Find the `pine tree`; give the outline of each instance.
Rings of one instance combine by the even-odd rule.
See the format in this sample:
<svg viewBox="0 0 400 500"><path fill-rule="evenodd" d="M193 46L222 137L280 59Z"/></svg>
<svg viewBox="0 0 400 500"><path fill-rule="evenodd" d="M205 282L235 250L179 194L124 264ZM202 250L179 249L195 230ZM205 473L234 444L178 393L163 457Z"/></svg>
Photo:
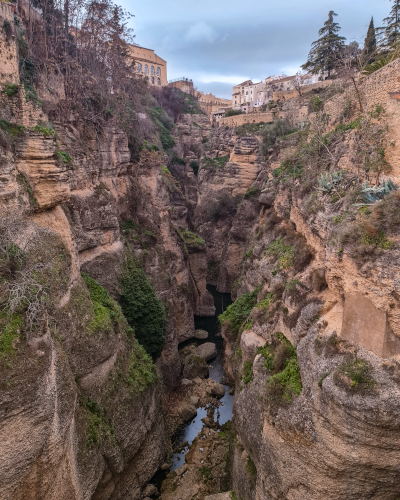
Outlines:
<svg viewBox="0 0 400 500"><path fill-rule="evenodd" d="M400 0L393 0L393 5L389 16L382 21L386 26L378 28L379 34L383 35L383 41L385 45L390 45L394 43L399 39L400 31Z"/></svg>
<svg viewBox="0 0 400 500"><path fill-rule="evenodd" d="M324 71L328 71L328 79L331 75L331 72L334 68L335 63L338 53L343 49L345 38L338 35L340 28L339 24L334 22L334 16L338 15L333 11L329 11L328 20L324 23L324 27L319 30L320 37L317 41L313 42L311 50L309 54L307 62L302 67L303 69L310 71L314 74Z"/></svg>
<svg viewBox="0 0 400 500"><path fill-rule="evenodd" d="M376 35L374 25L373 17L372 16L370 23L367 34L365 39L364 46L361 57L362 65L370 64L375 61L375 57L377 46Z"/></svg>

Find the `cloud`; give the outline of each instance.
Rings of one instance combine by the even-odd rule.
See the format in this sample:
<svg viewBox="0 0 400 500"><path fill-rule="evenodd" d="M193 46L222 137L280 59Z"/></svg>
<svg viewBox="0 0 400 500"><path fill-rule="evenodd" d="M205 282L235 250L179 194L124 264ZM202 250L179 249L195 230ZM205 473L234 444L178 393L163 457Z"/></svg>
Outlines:
<svg viewBox="0 0 400 500"><path fill-rule="evenodd" d="M217 37L216 31L209 25L204 22L198 22L190 27L186 36L186 40L189 42L203 42L214 43Z"/></svg>

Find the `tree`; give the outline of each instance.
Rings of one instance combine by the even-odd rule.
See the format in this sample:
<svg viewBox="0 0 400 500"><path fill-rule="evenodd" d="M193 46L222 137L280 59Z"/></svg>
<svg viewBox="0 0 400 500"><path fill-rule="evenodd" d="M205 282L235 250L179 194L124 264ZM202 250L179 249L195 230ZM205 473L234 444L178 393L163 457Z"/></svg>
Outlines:
<svg viewBox="0 0 400 500"><path fill-rule="evenodd" d="M367 34L365 39L364 46L361 57L361 61L363 65L374 63L377 46L376 34L375 30L373 17L372 16L369 26Z"/></svg>
<svg viewBox="0 0 400 500"><path fill-rule="evenodd" d="M343 49L345 38L338 35L340 28L339 24L334 22L334 16L338 15L331 10L328 15L328 20L324 23L324 27L319 30L320 37L317 41L313 42L311 50L309 54L307 62L302 67L302 69L310 71L314 74L324 71L328 71L328 79L331 75L331 72L334 68L335 62L337 58L337 53Z"/></svg>
<svg viewBox="0 0 400 500"><path fill-rule="evenodd" d="M304 80L306 75L306 72L304 71L301 71L297 72L293 80L293 85L295 90L298 92L299 96L300 98L302 94L302 88L304 84Z"/></svg>
<svg viewBox="0 0 400 500"><path fill-rule="evenodd" d="M398 40L400 32L400 0L393 0L393 5L389 16L382 21L386 25L377 29L378 33L383 36L383 41L384 45L390 45L394 43Z"/></svg>
<svg viewBox="0 0 400 500"><path fill-rule="evenodd" d="M160 300L156 297L154 289L140 266L129 260L126 264L125 272L121 279L121 286L120 305L129 325L135 329L135 336L139 342L152 357L156 359L160 356L164 346L166 337L166 329L167 321L164 307Z"/></svg>

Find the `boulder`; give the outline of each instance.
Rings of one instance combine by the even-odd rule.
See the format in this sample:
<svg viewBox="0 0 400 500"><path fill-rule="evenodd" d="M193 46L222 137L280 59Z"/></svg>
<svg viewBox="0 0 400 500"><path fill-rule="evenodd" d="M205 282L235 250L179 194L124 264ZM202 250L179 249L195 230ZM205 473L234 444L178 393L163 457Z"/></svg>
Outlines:
<svg viewBox="0 0 400 500"><path fill-rule="evenodd" d="M198 356L206 361L208 361L216 357L217 355L217 351L216 346L214 343L208 342L197 347L196 352L196 356Z"/></svg>
<svg viewBox="0 0 400 500"><path fill-rule="evenodd" d="M167 463L163 463L165 464L162 464L160 469L163 471L169 471L171 467L171 464Z"/></svg>
<svg viewBox="0 0 400 500"><path fill-rule="evenodd" d="M196 416L197 414L197 409L191 404L187 404L181 408L180 414L182 419L186 422L190 420Z"/></svg>
<svg viewBox="0 0 400 500"><path fill-rule="evenodd" d="M148 484L144 489L142 494L146 497L150 497L158 493L157 487L156 486L152 484Z"/></svg>
<svg viewBox="0 0 400 500"><path fill-rule="evenodd" d="M204 500L231 500L232 498L231 493L229 492L224 492L226 493L221 493L213 495L207 496L206 496Z"/></svg>
<svg viewBox="0 0 400 500"><path fill-rule="evenodd" d="M181 385L184 386L188 386L192 384L192 381L188 379L184 378L183 380L182 378Z"/></svg>
<svg viewBox="0 0 400 500"><path fill-rule="evenodd" d="M213 385L211 389L211 394L216 397L218 398L222 398L225 394L225 387L221 384L216 383L216 384Z"/></svg>
<svg viewBox="0 0 400 500"><path fill-rule="evenodd" d="M197 396L191 396L190 399L191 403L195 406L199 403L199 397Z"/></svg>
<svg viewBox="0 0 400 500"><path fill-rule="evenodd" d="M209 375L209 369L207 364L203 357L196 355L191 354L185 357L184 363L183 378L192 380L198 377L201 378L207 378Z"/></svg>
<svg viewBox="0 0 400 500"><path fill-rule="evenodd" d="M208 334L209 335L207 331L199 329L200 330L195 330L194 334L194 338L203 340L208 338Z"/></svg>

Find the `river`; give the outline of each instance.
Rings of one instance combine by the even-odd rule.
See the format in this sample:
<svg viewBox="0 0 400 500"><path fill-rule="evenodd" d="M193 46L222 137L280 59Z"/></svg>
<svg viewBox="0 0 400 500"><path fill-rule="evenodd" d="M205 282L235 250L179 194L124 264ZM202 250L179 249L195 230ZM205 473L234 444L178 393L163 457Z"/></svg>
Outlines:
<svg viewBox="0 0 400 500"><path fill-rule="evenodd" d="M224 346L223 338L219 333L219 328L218 317L232 302L230 294L218 293L215 286L208 285L207 288L214 298L214 304L216 308L216 313L214 317L209 318L199 317L195 317L195 328L205 330L210 334L206 340L199 340L191 339L180 345L180 348L191 343L195 343L199 345L206 342L212 342L216 344L217 350L217 357L209 362L210 370L210 377L220 384L225 374L223 366ZM201 430L204 425L201 419L207 416L207 407L200 407L197 412L197 416L182 429L175 439L174 446L179 448L186 440L191 445L194 439ZM224 384L225 390L225 395L221 400L222 405L216 408L214 419L221 425L232 419L233 396L228 394L230 387ZM179 453L175 453L173 457L171 471L181 467L185 462L185 456L190 447L186 447Z"/></svg>

